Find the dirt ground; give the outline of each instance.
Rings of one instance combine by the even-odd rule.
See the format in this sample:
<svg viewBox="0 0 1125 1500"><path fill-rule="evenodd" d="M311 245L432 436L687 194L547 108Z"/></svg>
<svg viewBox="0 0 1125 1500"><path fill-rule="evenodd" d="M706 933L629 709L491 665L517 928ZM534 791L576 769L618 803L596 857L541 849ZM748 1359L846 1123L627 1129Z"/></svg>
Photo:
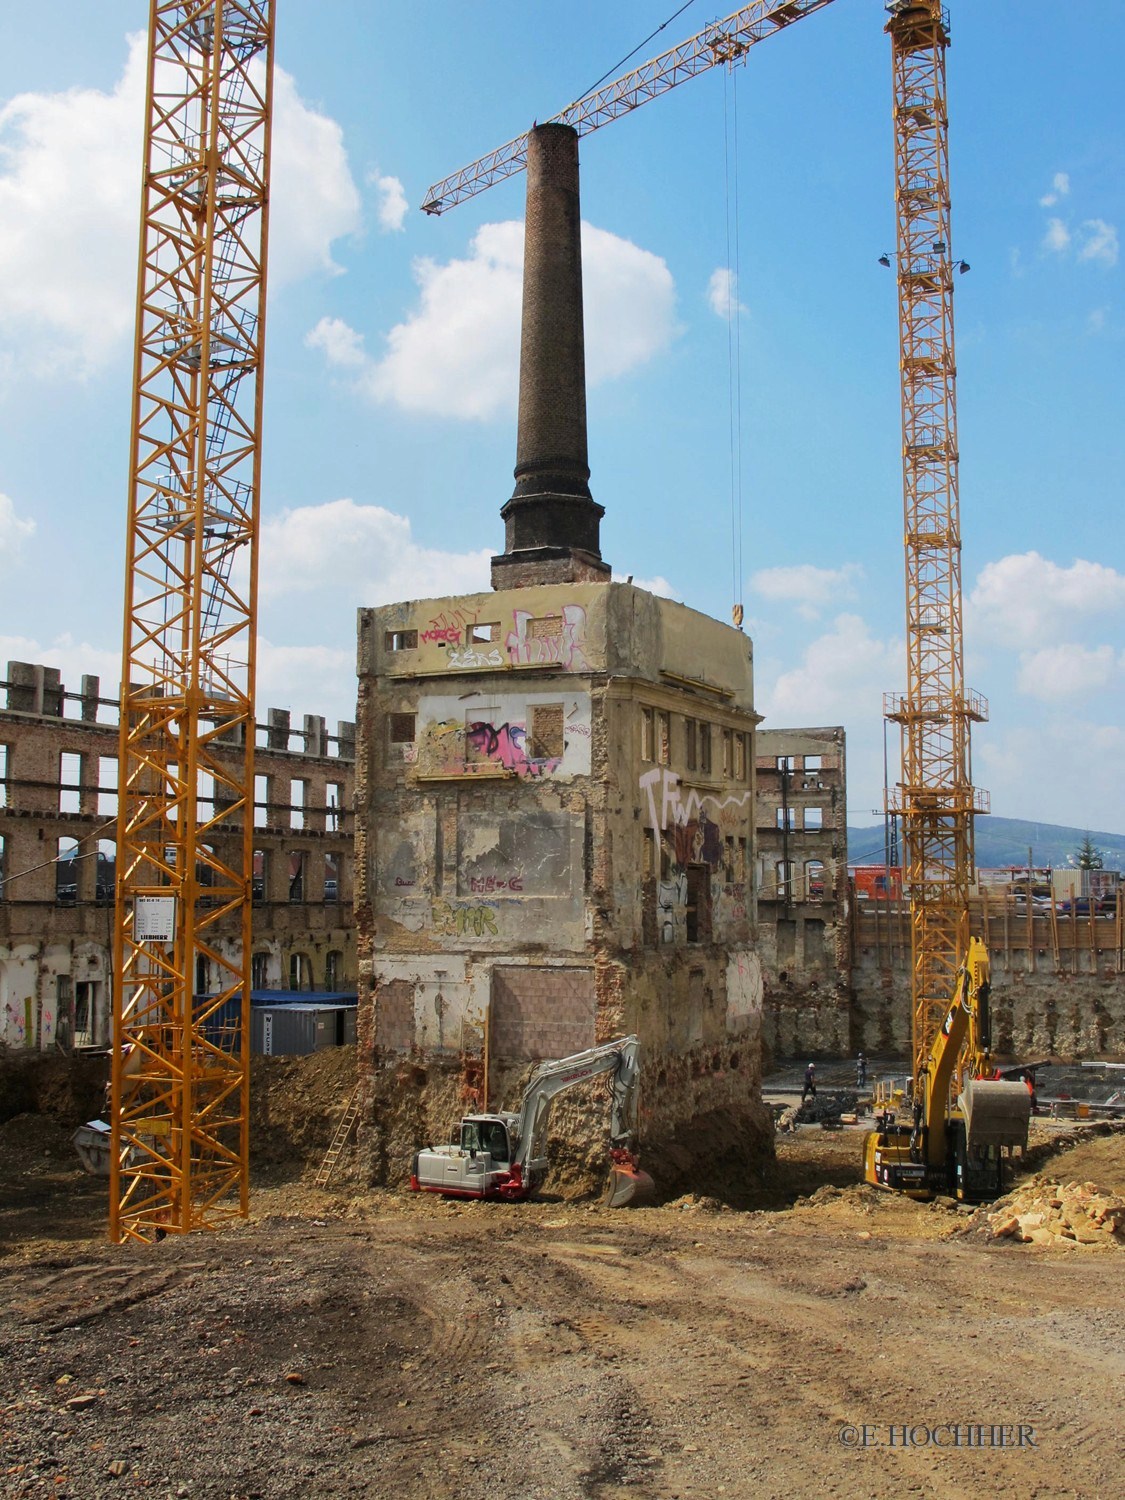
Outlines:
<svg viewBox="0 0 1125 1500"><path fill-rule="evenodd" d="M27 1113L0 1126L0 1491L6 1496L116 1497L135 1493L209 1500L344 1495L523 1500L527 1497L847 1496L1101 1497L1120 1486L1116 1400L1125 1368L1122 1314L1125 1250L983 1242L952 1204L918 1205L859 1185L862 1132L804 1128L778 1141L778 1170L754 1212L734 1212L700 1201L614 1213L593 1205L547 1199L529 1205L455 1204L404 1194L317 1190L268 1164L258 1168L250 1221L226 1232L117 1249L105 1242L105 1186L75 1170L64 1128ZM1125 1134L1089 1135L1035 1167L1125 1193Z"/></svg>

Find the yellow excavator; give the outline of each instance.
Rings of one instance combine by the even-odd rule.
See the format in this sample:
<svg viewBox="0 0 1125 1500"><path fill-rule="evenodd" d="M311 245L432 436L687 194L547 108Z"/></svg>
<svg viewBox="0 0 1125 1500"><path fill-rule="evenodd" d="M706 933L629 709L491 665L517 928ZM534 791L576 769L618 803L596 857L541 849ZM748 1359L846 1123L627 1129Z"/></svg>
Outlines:
<svg viewBox="0 0 1125 1500"><path fill-rule="evenodd" d="M992 1079L989 1000L990 968L986 946L972 937L966 959L959 970L950 1007L914 1089L913 1122L900 1122L888 1111L864 1142L864 1173L866 1182L922 1200L944 1193L966 1201L988 1201L1004 1191L1005 1151L1026 1150L1031 1106L1031 1096L1024 1083ZM958 1059L967 1043L966 1080L955 1107L951 1107L950 1090Z"/></svg>

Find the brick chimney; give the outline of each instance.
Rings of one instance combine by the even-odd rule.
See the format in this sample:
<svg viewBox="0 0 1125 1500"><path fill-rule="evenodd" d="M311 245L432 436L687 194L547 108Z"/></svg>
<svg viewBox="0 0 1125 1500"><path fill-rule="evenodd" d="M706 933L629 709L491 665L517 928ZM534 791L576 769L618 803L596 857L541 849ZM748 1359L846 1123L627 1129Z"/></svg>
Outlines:
<svg viewBox="0 0 1125 1500"><path fill-rule="evenodd" d="M492 559L491 573L494 590L558 582L609 582L611 571L600 555L599 528L604 509L590 497L587 447L577 131L566 125L537 125L529 134L518 427L514 493L500 511L505 524L505 553Z"/></svg>

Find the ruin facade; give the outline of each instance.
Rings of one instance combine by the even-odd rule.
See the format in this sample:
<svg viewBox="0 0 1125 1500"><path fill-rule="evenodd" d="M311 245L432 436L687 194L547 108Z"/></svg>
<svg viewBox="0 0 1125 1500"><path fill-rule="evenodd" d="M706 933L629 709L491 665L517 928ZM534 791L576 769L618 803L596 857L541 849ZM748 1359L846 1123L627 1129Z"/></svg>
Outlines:
<svg viewBox="0 0 1125 1500"><path fill-rule="evenodd" d="M438 1139L465 1105L512 1107L525 1066L631 1032L642 1039L646 1084L641 1095L644 1138L674 1148L681 1134L716 1110L728 1114L730 1131L753 1137L761 1127L758 1038L762 991L753 900L755 733L751 644L740 631L629 584L574 582L404 603L360 611L356 858L361 1050L371 1064L373 1158L379 1177L401 1177L419 1140Z"/></svg>
<svg viewBox="0 0 1125 1500"><path fill-rule="evenodd" d="M0 1042L14 1048L101 1048L110 1043L117 795L118 700L101 696L98 677L83 676L79 693L68 692L57 669L29 663L9 662L0 711ZM341 722L331 736L322 717L305 716L301 730L293 730L287 710L269 709L256 749L252 983L255 988L289 988L308 991L354 989L356 973L352 896L354 724ZM216 846L229 839L228 858L238 859L241 834L233 819L216 829ZM196 993L218 989L202 956L196 965ZM238 919L228 919L229 931L217 930L232 956L240 953ZM200 815L211 818L213 788L200 787Z"/></svg>

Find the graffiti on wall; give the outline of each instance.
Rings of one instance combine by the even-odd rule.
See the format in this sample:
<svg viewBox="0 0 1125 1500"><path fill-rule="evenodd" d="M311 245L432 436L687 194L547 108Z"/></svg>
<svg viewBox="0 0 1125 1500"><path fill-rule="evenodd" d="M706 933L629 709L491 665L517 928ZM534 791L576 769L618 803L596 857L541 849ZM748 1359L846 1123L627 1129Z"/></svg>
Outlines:
<svg viewBox="0 0 1125 1500"><path fill-rule="evenodd" d="M466 670L476 668L500 667L505 664L499 649L493 648L486 653L469 644L462 648L450 650L447 657L447 663L450 668Z"/></svg>
<svg viewBox="0 0 1125 1500"><path fill-rule="evenodd" d="M670 827L683 828L704 818L719 829L733 828L741 825L740 810L746 806L750 796L749 790L720 796L691 789L683 797L680 776L670 769L657 767L643 773L639 776L639 787L646 800L651 826L658 831L665 831ZM660 799L658 808L656 789L660 783Z"/></svg>
<svg viewBox="0 0 1125 1500"><path fill-rule="evenodd" d="M562 763L561 756L535 758L529 749L527 725L514 720L497 725L487 721L472 721L466 726L451 720L442 720L425 725L424 740L416 759L431 774L458 775L472 772L474 767L497 767L526 779L542 778L556 772Z"/></svg>
<svg viewBox="0 0 1125 1500"><path fill-rule="evenodd" d="M476 756L496 764L524 778L549 775L561 765L561 757L533 758L529 752L526 725L511 722L496 726L486 722L473 722L466 731L466 744Z"/></svg>
<svg viewBox="0 0 1125 1500"><path fill-rule="evenodd" d="M563 606L560 614L537 619L527 610L513 610L513 628L505 641L512 664L558 664L571 671L591 670L585 651L586 611L581 605L568 604Z"/></svg>
<svg viewBox="0 0 1125 1500"><path fill-rule="evenodd" d="M431 902L431 918L435 934L444 937L479 937L498 936L495 911L492 907L484 905L454 905L442 899Z"/></svg>

